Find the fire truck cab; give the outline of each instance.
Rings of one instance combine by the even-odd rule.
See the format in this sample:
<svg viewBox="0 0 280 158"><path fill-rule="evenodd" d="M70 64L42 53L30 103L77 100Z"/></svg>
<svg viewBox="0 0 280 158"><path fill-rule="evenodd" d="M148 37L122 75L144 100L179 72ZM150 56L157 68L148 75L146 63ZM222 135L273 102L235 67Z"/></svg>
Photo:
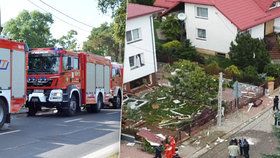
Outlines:
<svg viewBox="0 0 280 158"><path fill-rule="evenodd" d="M18 112L25 103L26 99L26 71L27 67L26 62L26 55L27 55L24 43L16 42L0 37L0 80L1 78L0 87L0 128L6 123L10 123L10 114Z"/></svg>
<svg viewBox="0 0 280 158"><path fill-rule="evenodd" d="M77 53L55 48L38 48L31 51L29 55L29 64L27 85L28 85L27 91L28 95L28 99L26 105L29 109L28 114L33 117L41 107L56 108L59 114L70 116L81 110L81 107L85 107L88 112L99 112L104 104L110 104L120 108L122 102L117 102L122 99L122 82L113 85L113 80L118 76L113 76L112 70L112 64L110 60L97 55L81 52ZM119 76L122 81L122 75L120 72Z"/></svg>

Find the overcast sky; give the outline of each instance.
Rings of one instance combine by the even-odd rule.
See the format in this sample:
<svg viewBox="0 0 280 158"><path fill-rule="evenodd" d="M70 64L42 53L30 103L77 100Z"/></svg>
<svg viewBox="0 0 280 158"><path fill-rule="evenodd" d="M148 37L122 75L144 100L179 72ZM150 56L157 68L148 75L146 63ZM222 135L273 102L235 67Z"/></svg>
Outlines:
<svg viewBox="0 0 280 158"><path fill-rule="evenodd" d="M69 30L76 30L78 33L77 39L79 44L82 44L87 38L90 34L92 28L79 23L61 14L44 4L39 0L0 0L0 4L2 17L1 20L2 25L10 19L16 17L23 9L30 11L37 10L44 13L46 12L31 3L32 2L52 14L53 14L53 18L54 22L51 26L51 32L54 38L58 38L62 36L62 35L66 35ZM93 27L97 27L101 24L105 22L112 22L111 15L103 15L97 7L98 0L41 0L58 10L70 16L75 19ZM61 20L67 21L66 23ZM72 24L71 25L67 24L68 23Z"/></svg>

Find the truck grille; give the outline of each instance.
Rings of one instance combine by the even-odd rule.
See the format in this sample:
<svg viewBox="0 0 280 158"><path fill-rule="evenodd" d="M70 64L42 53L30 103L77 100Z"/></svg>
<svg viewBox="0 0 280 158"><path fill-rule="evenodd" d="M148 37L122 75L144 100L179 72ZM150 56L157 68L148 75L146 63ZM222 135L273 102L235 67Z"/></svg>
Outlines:
<svg viewBox="0 0 280 158"><path fill-rule="evenodd" d="M28 81L27 85L30 87L32 86L33 87L42 87L51 86L53 81L54 80L49 80L47 81L39 81L41 82L37 81Z"/></svg>

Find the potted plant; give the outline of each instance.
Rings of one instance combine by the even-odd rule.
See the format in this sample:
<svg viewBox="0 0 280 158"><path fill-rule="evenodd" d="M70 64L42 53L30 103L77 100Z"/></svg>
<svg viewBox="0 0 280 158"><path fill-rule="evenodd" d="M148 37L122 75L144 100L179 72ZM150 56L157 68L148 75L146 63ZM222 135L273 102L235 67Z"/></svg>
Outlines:
<svg viewBox="0 0 280 158"><path fill-rule="evenodd" d="M274 84L275 78L271 76L268 76L266 79L268 87L269 93L271 94L273 92L274 88Z"/></svg>

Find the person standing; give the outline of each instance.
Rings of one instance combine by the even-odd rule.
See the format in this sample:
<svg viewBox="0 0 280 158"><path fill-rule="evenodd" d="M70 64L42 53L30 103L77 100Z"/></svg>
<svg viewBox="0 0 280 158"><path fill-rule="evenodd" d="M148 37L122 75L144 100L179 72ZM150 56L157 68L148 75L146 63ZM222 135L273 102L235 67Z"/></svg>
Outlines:
<svg viewBox="0 0 280 158"><path fill-rule="evenodd" d="M240 155L244 155L244 138L240 138L242 139L239 139L239 145L240 151Z"/></svg>
<svg viewBox="0 0 280 158"><path fill-rule="evenodd" d="M249 158L249 144L247 140L245 138L244 141L244 147L243 145L244 156L245 158Z"/></svg>
<svg viewBox="0 0 280 158"><path fill-rule="evenodd" d="M238 148L237 144L233 143L233 144L228 146L228 148L229 158L237 158L240 153L239 146Z"/></svg>
<svg viewBox="0 0 280 158"><path fill-rule="evenodd" d="M153 158L162 158L162 155L161 155L163 148L162 144L160 144L160 145L155 147L155 157Z"/></svg>
<svg viewBox="0 0 280 158"><path fill-rule="evenodd" d="M279 112L279 107L278 106L279 102L279 98L280 97L276 96L274 98L274 103L273 110L278 110Z"/></svg>
<svg viewBox="0 0 280 158"><path fill-rule="evenodd" d="M274 125L277 126L279 125L278 121L280 118L280 114L279 110L275 110L274 112L274 116L275 120Z"/></svg>

